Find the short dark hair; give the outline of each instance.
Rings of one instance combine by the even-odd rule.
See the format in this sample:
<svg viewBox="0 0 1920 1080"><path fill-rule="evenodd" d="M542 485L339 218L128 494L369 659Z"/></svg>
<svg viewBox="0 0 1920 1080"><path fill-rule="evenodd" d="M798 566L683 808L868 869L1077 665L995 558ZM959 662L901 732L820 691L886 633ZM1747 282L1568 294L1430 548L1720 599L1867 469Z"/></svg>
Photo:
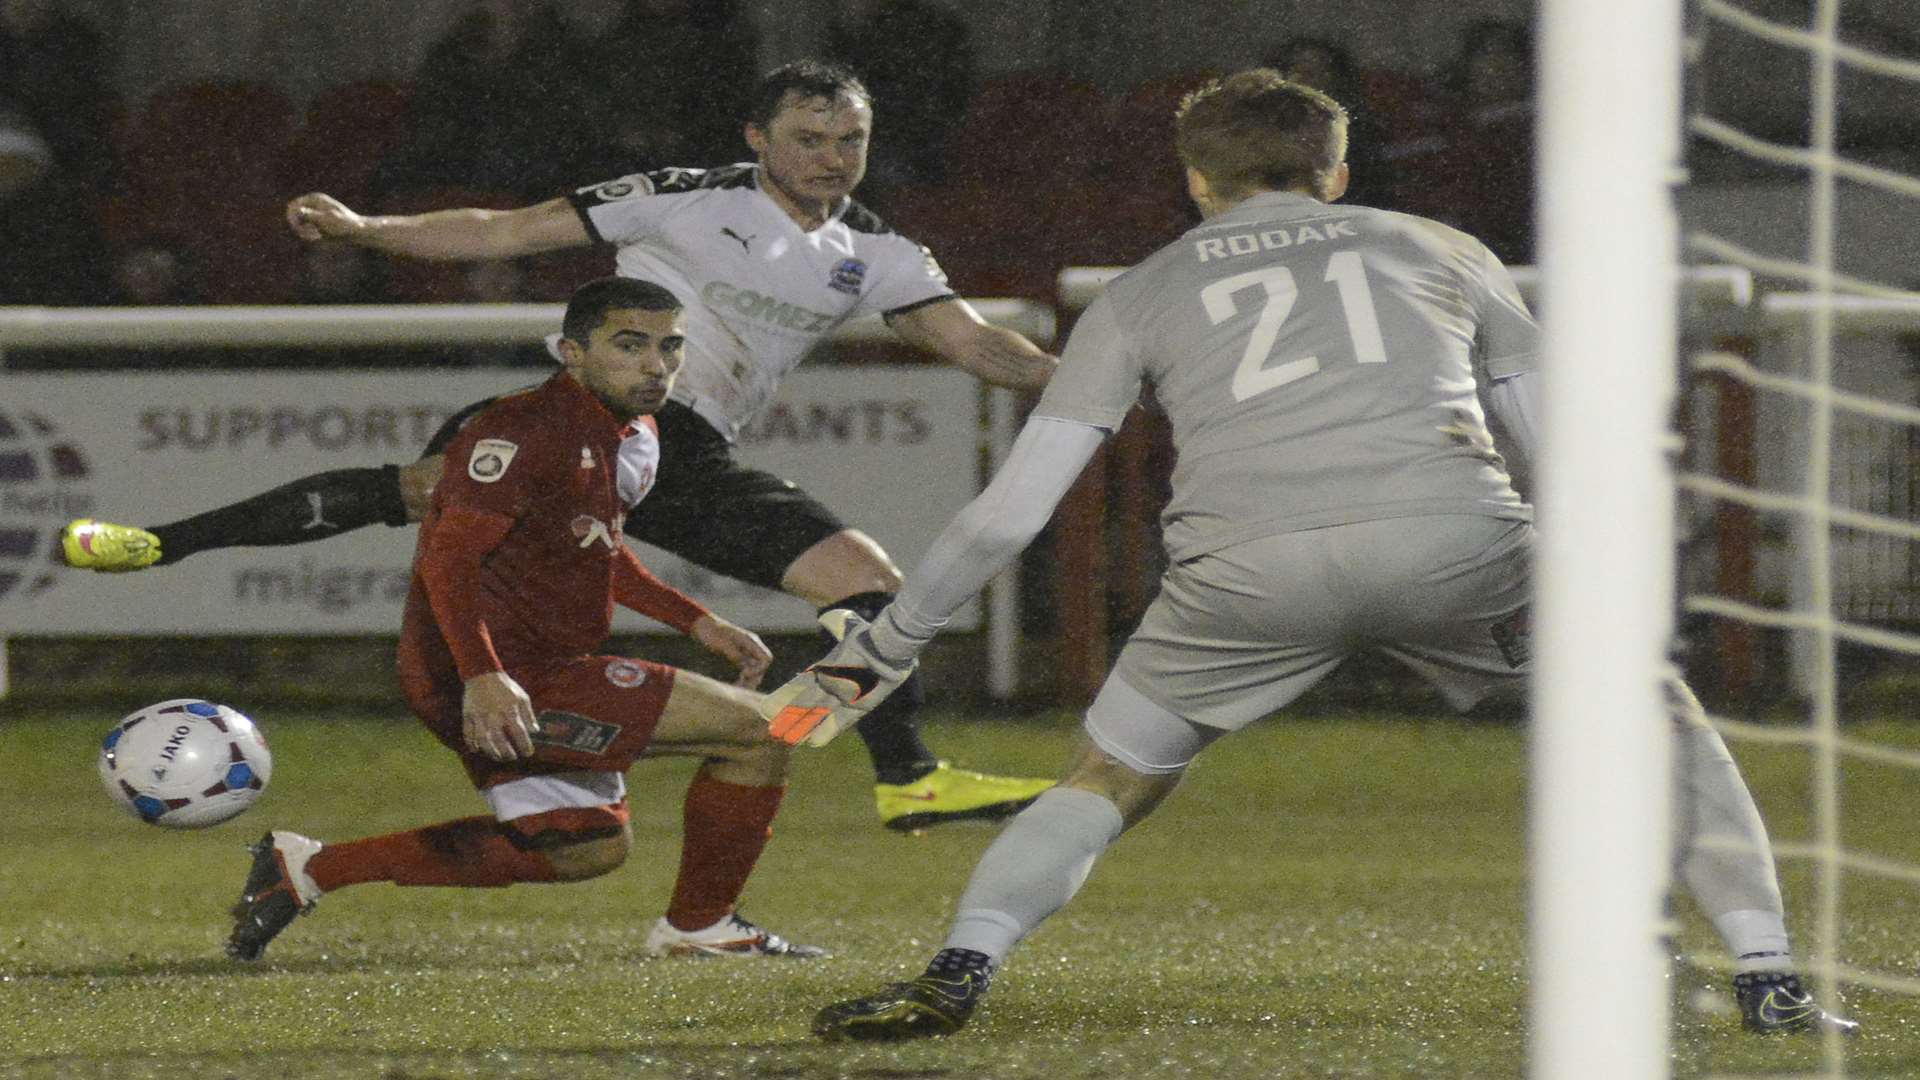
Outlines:
<svg viewBox="0 0 1920 1080"><path fill-rule="evenodd" d="M1224 196L1243 196L1254 191L1304 189L1327 198L1335 171L1345 158L1348 116L1344 108L1323 92L1290 81L1272 69L1252 69L1213 81L1184 97L1175 115L1175 145L1183 164L1198 171Z"/></svg>
<svg viewBox="0 0 1920 1080"><path fill-rule="evenodd" d="M604 322L609 312L616 310L681 311L685 306L671 291L651 281L621 277L603 277L580 286L570 296L562 323L562 336L583 345L588 343L591 333Z"/></svg>
<svg viewBox="0 0 1920 1080"><path fill-rule="evenodd" d="M803 100L815 98L832 98L842 92L857 97L871 106L872 96L858 76L842 65L811 59L802 59L781 66L763 76L754 89L746 121L762 129L769 128L791 92Z"/></svg>

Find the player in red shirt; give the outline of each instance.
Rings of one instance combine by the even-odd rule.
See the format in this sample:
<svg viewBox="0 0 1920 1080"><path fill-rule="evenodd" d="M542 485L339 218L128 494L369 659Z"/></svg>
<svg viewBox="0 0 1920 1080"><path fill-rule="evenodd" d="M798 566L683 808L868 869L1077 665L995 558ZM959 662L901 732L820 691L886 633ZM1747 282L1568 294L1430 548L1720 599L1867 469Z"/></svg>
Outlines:
<svg viewBox="0 0 1920 1080"><path fill-rule="evenodd" d="M643 755L690 755L705 760L686 793L681 868L668 909L648 937L654 954L814 957L824 950L788 942L738 917L734 906L767 839L785 788L787 750L769 737L752 693L772 658L759 637L715 615L649 573L621 538L621 522L653 485L660 447L651 413L663 404L679 368L685 325L674 294L649 281L609 277L584 286L569 300L560 348L565 368L540 386L501 399L475 417L447 448L449 464L420 533L398 656L400 681L411 709L457 755L492 813L382 836L324 844L290 831L272 830L257 844L226 951L238 960L257 960L272 939L325 893L364 882L471 887L582 880L615 870L633 846L623 772ZM591 653L607 635L615 602L679 630L740 668L736 686L653 662Z"/></svg>

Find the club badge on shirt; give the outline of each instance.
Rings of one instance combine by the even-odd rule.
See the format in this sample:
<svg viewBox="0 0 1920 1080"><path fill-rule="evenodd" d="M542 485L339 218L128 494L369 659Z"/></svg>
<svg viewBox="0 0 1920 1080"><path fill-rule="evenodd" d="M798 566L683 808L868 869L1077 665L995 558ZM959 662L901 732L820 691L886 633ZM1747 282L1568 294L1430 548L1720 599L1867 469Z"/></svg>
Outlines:
<svg viewBox="0 0 1920 1080"><path fill-rule="evenodd" d="M606 677L610 683L619 688L630 689L639 687L646 681L647 673L642 665L623 659L617 659L609 662L605 670Z"/></svg>
<svg viewBox="0 0 1920 1080"><path fill-rule="evenodd" d="M842 259L835 265L830 273L829 286L838 291L856 296L860 293L868 268L866 263L858 259Z"/></svg>
<svg viewBox="0 0 1920 1080"><path fill-rule="evenodd" d="M517 443L498 439L482 439L476 443L469 460L468 473L471 479L483 483L497 482L505 473L518 450Z"/></svg>

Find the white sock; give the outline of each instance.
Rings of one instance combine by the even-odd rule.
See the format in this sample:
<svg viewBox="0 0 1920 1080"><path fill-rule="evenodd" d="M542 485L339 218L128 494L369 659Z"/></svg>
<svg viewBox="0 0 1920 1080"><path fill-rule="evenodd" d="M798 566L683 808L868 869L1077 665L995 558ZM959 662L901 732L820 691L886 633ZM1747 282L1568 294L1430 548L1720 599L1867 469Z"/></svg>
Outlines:
<svg viewBox="0 0 1920 1080"><path fill-rule="evenodd" d="M981 858L958 905L956 918L944 947L968 949L988 955L996 967L1014 946L1074 895L1087 878L1097 857L1123 832L1123 817L1115 804L1103 796L1078 789L1056 787L1048 790L1012 820Z"/></svg>
<svg viewBox="0 0 1920 1080"><path fill-rule="evenodd" d="M1792 955L1785 951L1758 951L1736 955L1735 973L1747 973L1764 971L1775 972L1792 972L1795 967Z"/></svg>
<svg viewBox="0 0 1920 1080"><path fill-rule="evenodd" d="M1771 953L1786 956L1790 951L1774 860L1765 826L1737 766L1718 733L1706 724L1703 710L1684 685L1673 679L1668 686L1674 711L1676 786L1676 871L1733 956Z"/></svg>

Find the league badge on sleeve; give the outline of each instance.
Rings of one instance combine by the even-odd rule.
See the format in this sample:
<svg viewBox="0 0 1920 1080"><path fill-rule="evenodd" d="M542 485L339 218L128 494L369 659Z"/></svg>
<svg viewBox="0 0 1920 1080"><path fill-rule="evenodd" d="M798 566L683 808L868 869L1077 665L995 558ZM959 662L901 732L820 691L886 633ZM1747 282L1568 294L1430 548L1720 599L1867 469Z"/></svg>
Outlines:
<svg viewBox="0 0 1920 1080"><path fill-rule="evenodd" d="M617 179L578 189L577 195L590 195L602 202L609 202L653 194L653 184L645 174L631 174Z"/></svg>
<svg viewBox="0 0 1920 1080"><path fill-rule="evenodd" d="M483 483L497 482L505 473L518 450L517 443L498 439L482 439L475 445L469 460L468 473L471 479Z"/></svg>

